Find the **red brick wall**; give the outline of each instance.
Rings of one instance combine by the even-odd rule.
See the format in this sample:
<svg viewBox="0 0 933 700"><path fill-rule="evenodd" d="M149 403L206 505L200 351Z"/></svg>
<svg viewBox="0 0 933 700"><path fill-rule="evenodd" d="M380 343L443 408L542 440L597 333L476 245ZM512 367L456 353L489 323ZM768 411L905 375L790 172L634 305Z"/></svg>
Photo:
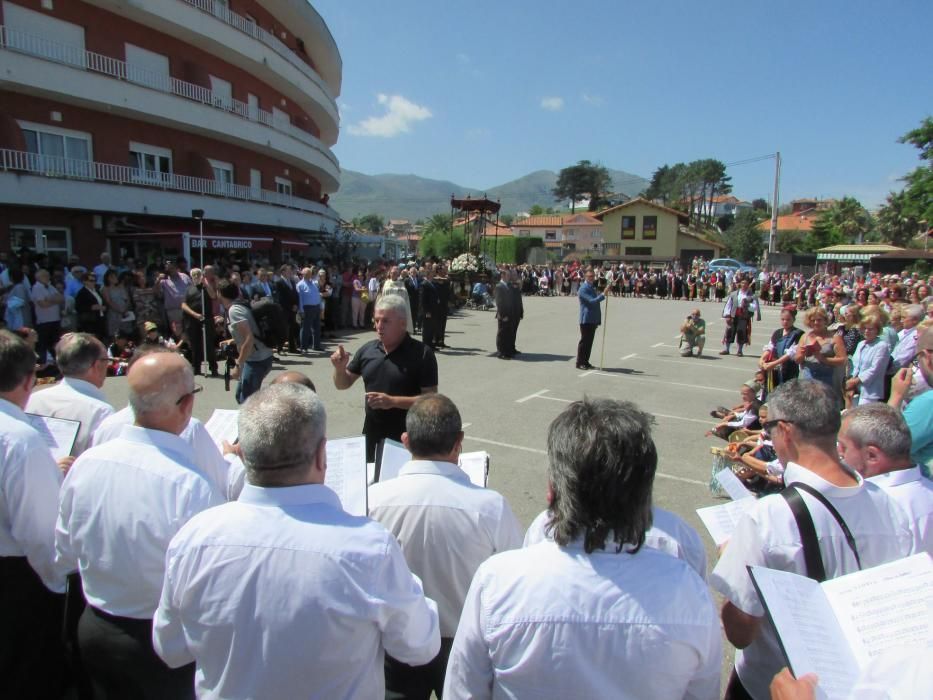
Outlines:
<svg viewBox="0 0 933 700"><path fill-rule="evenodd" d="M41 0L9 0L16 4L85 27L85 49L120 60L126 60L125 42L169 57L170 74L179 79L200 84L201 80L193 80L191 64L232 84L233 97L245 103L249 93L257 95L261 109L271 112L274 106L288 114L292 124L318 137L321 131L311 117L288 99L282 105L283 95L251 74L176 38L78 0L56 1L52 12L41 9ZM232 7L238 13L248 12L258 20L263 11ZM266 21L259 24L268 30L273 20L266 12ZM259 5L244 0L241 5ZM294 47L294 37L287 45Z"/></svg>

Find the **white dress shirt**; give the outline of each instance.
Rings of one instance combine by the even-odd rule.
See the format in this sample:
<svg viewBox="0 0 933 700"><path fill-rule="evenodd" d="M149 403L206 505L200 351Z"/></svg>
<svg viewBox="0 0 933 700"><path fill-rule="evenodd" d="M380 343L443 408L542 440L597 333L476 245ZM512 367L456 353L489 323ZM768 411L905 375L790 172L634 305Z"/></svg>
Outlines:
<svg viewBox="0 0 933 700"><path fill-rule="evenodd" d="M918 330L916 326L909 329L903 329L898 332L898 342L891 352L891 356L895 370L909 366L915 357L918 339Z"/></svg>
<svg viewBox="0 0 933 700"><path fill-rule="evenodd" d="M27 405L26 412L46 416L79 421L80 427L71 455L78 457L91 446L94 433L101 422L115 411L101 390L89 382L80 379L64 377L59 384L32 393Z"/></svg>
<svg viewBox="0 0 933 700"><path fill-rule="evenodd" d="M62 298L56 288L50 284L45 286L41 282L36 281L33 286L31 292L31 297L34 304L36 324L61 322L61 304L57 303L47 306L40 305L39 302L48 300L52 298Z"/></svg>
<svg viewBox="0 0 933 700"><path fill-rule="evenodd" d="M236 500L243 486L245 478L245 468L240 459L234 455L224 456L201 421L192 416L186 428L179 436L189 444L193 452L194 466L219 491L225 495L226 500ZM97 446L119 437L124 425L133 425L135 418L132 407L128 405L102 421L93 435L93 445Z"/></svg>
<svg viewBox="0 0 933 700"><path fill-rule="evenodd" d="M30 565L49 589L55 592L64 592L65 577L57 574L53 566L55 522L58 510L58 499L62 476L45 440L31 424L21 409L7 400L0 398L0 557L26 557Z"/></svg>
<svg viewBox="0 0 933 700"><path fill-rule="evenodd" d="M908 469L896 470L865 479L881 488L906 512L914 537L913 553L926 552L933 555L933 482L923 476L918 465Z"/></svg>
<svg viewBox="0 0 933 700"><path fill-rule="evenodd" d="M687 698L709 700L719 697L722 650L719 620L708 587L685 562L645 546L636 553L616 553L613 546L586 555L579 540L564 548L547 540L527 548L496 555L480 566L471 586L449 660L443 695L446 700L461 698L610 698L614 700L675 699Z"/></svg>
<svg viewBox="0 0 933 700"><path fill-rule="evenodd" d="M757 617L765 617L765 612L747 570L746 565L759 566L806 575L803 549L795 519L784 498L776 494L762 498L743 515L711 576L711 585L741 611ZM784 476L786 485L796 481L813 486L834 505L848 526L855 540L863 569L907 556L911 551L912 539L906 515L881 489L857 476L858 485L850 487L835 486L802 466L789 461ZM764 618L759 636L746 648L735 652L735 668L743 685L755 700L769 698L769 683L785 664L773 626ZM800 491L814 522L826 575L833 578L857 571L857 563L847 544L842 529L824 505L805 492Z"/></svg>
<svg viewBox="0 0 933 700"><path fill-rule="evenodd" d="M163 592L154 621L153 640L156 651L172 668L196 661L195 689L200 698L249 698L253 700L296 698L382 698L384 694L384 651L409 664L425 664L437 654L440 644L436 606L424 597L420 582L412 575L394 538L379 523L343 512L337 495L323 484L264 489L247 483L239 500L197 515L182 528L169 545Z"/></svg>
<svg viewBox="0 0 933 700"><path fill-rule="evenodd" d="M671 512L653 505L652 510L652 526L646 533L644 545L681 559L691 566L703 580L707 581L707 559L706 550L697 532L685 520ZM526 532L523 546L528 547L539 542L552 539L546 528L550 515L550 510L544 510L536 517Z"/></svg>
<svg viewBox="0 0 933 700"><path fill-rule="evenodd" d="M452 638L456 631L467 590L479 565L493 554L520 547L522 539L521 527L504 497L495 491L473 485L467 474L454 463L413 460L403 466L397 478L371 485L368 492L369 516L384 525L399 541L409 567L422 580L426 595L438 604L441 637Z"/></svg>
<svg viewBox="0 0 933 700"><path fill-rule="evenodd" d="M118 438L91 448L75 461L63 483L58 520L55 533L56 565L63 574L80 570L85 595L89 604L112 615L141 619L151 617L157 608L164 574L165 552L172 537L194 514L223 502L223 497L193 466L194 458L190 446L177 435L126 424Z"/></svg>

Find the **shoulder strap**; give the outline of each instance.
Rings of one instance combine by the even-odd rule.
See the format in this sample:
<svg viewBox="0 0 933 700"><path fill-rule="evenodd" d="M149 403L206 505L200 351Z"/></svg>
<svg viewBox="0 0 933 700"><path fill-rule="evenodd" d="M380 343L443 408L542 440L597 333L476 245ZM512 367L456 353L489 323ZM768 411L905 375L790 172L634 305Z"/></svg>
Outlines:
<svg viewBox="0 0 933 700"><path fill-rule="evenodd" d="M781 496L785 499L793 514L801 537L807 576L820 583L826 580L825 572L814 524L810 513L800 493L793 487L798 484L793 484L781 491Z"/></svg>

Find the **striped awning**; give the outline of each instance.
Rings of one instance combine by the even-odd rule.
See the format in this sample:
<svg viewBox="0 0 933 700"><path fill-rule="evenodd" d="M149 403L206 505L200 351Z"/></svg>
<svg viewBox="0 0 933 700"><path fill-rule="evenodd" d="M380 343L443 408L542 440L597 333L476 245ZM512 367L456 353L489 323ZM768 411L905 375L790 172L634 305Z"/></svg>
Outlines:
<svg viewBox="0 0 933 700"><path fill-rule="evenodd" d="M881 254L883 254L879 252L872 253L817 253L817 261L855 262L867 262Z"/></svg>

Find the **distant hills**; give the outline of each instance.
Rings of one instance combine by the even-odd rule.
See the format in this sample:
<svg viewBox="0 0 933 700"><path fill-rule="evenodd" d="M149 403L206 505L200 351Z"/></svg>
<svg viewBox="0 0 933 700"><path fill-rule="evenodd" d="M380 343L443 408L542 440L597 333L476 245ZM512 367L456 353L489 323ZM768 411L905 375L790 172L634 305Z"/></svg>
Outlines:
<svg viewBox="0 0 933 700"><path fill-rule="evenodd" d="M547 170L539 170L512 181L484 190L467 188L448 181L434 180L411 175L384 174L369 175L349 170L342 170L340 190L331 197L330 204L346 220L372 213L378 214L387 219L407 219L413 222L436 214L449 212L450 195L478 197L485 193L489 198L501 200L503 215L526 211L536 204L546 207L556 206L551 191L557 181L557 173ZM635 196L649 185L648 179L623 171L610 169L614 192Z"/></svg>

